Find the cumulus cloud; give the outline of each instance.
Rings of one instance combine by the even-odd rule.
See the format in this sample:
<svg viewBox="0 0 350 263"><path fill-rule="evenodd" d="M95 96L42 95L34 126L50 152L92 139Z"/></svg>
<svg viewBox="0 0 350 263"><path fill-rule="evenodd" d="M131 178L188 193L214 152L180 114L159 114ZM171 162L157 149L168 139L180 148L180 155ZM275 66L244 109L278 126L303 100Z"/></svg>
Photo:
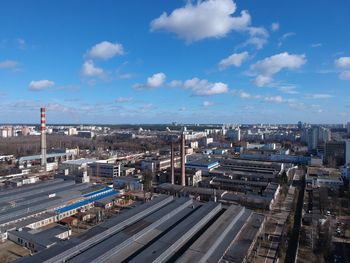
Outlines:
<svg viewBox="0 0 350 263"><path fill-rule="evenodd" d="M258 75L253 82L256 86L261 87L263 87L271 83L273 79L272 78L271 76L263 75Z"/></svg>
<svg viewBox="0 0 350 263"><path fill-rule="evenodd" d="M267 42L269 35L268 31L265 28L261 27L253 27L249 26L251 27L247 27L245 31L248 32L248 33L250 37L244 43L239 46L241 46L245 47L250 45L255 46L256 49L262 49L263 47Z"/></svg>
<svg viewBox="0 0 350 263"><path fill-rule="evenodd" d="M248 58L249 55L247 51L240 53L235 53L226 58L222 59L219 63L218 65L220 70L223 70L231 66L240 67L244 61Z"/></svg>
<svg viewBox="0 0 350 263"><path fill-rule="evenodd" d="M172 88L181 87L183 84L183 82L179 80L174 80L170 81L168 85Z"/></svg>
<svg viewBox="0 0 350 263"><path fill-rule="evenodd" d="M12 69L17 67L18 66L18 62L17 61L9 60L4 60L6 61L1 61L0 64L0 69Z"/></svg>
<svg viewBox="0 0 350 263"><path fill-rule="evenodd" d="M131 101L134 99L131 97L118 97L116 100L115 98L115 102L120 103L126 103Z"/></svg>
<svg viewBox="0 0 350 263"><path fill-rule="evenodd" d="M144 84L140 84L138 83L133 85L133 88L137 90L149 89L156 88L164 84L164 83L166 79L166 75L162 72L161 72L154 74L147 78L147 82Z"/></svg>
<svg viewBox="0 0 350 263"><path fill-rule="evenodd" d="M280 26L279 23L275 22L271 24L271 29L272 31L276 31L279 30Z"/></svg>
<svg viewBox="0 0 350 263"><path fill-rule="evenodd" d="M88 57L92 59L101 59L106 60L114 57L115 56L124 54L124 50L122 45L118 43L112 43L108 41L104 41L97 44L90 49L87 53L87 57Z"/></svg>
<svg viewBox="0 0 350 263"><path fill-rule="evenodd" d="M209 101L203 101L202 106L205 107L209 107L214 105L214 103Z"/></svg>
<svg viewBox="0 0 350 263"><path fill-rule="evenodd" d="M218 38L223 37L233 30L236 31L242 31L246 29L251 22L251 17L247 11L243 11L237 16L233 16L237 8L233 0L200 0L195 3L189 0L185 6L174 10L169 15L165 12L159 17L155 19L151 22L151 31L164 30L174 33L179 37L186 40L188 42L196 41L207 38Z"/></svg>
<svg viewBox="0 0 350 263"><path fill-rule="evenodd" d="M81 73L83 76L90 77L95 77L103 75L104 72L103 69L95 66L93 61L92 60L88 60L84 62L81 69Z"/></svg>
<svg viewBox="0 0 350 263"><path fill-rule="evenodd" d="M341 68L350 68L350 57L341 57L337 59L336 58L335 63L336 67Z"/></svg>
<svg viewBox="0 0 350 263"><path fill-rule="evenodd" d="M257 37L250 37L244 44L243 42L243 46L247 46L251 45L256 47L259 50L263 48L263 47L267 42L267 38Z"/></svg>
<svg viewBox="0 0 350 263"><path fill-rule="evenodd" d="M49 88L54 86L56 84L52 81L48 80L34 80L29 83L29 90L34 91L38 91Z"/></svg>
<svg viewBox="0 0 350 263"><path fill-rule="evenodd" d="M234 92L235 96L237 94L240 98L245 99L249 99L255 97L253 96L249 93L242 90L241 90Z"/></svg>
<svg viewBox="0 0 350 263"><path fill-rule="evenodd" d="M227 84L221 82L217 82L213 83L205 79L193 78L188 80L184 81L183 86L184 89L188 89L192 91L192 95L197 96L207 96L226 93L229 91Z"/></svg>
<svg viewBox="0 0 350 263"><path fill-rule="evenodd" d="M160 72L161 73L157 73L148 78L147 79L147 86L148 86L152 88L161 86L164 82L166 78L166 75L164 73Z"/></svg>
<svg viewBox="0 0 350 263"><path fill-rule="evenodd" d="M350 57L340 57L334 61L336 67L342 70L343 71L339 74L339 78L342 80L350 80Z"/></svg>
<svg viewBox="0 0 350 263"><path fill-rule="evenodd" d="M305 55L301 55L291 54L285 52L283 53L277 54L259 61L252 65L251 64L250 70L253 75L256 75L254 82L256 86L261 87L265 86L271 83L273 79L273 75L279 72L284 69L294 70L299 68L306 63Z"/></svg>

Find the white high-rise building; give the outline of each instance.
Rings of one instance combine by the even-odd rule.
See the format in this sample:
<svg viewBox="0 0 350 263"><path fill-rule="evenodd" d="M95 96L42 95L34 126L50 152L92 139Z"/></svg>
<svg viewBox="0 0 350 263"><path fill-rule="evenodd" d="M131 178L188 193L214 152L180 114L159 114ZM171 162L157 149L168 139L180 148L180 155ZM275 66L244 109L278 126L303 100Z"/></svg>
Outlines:
<svg viewBox="0 0 350 263"><path fill-rule="evenodd" d="M346 160L346 164L350 164L350 140L347 140L346 143L346 157L345 155Z"/></svg>
<svg viewBox="0 0 350 263"><path fill-rule="evenodd" d="M348 122L346 126L347 130L347 133L350 134L350 122Z"/></svg>

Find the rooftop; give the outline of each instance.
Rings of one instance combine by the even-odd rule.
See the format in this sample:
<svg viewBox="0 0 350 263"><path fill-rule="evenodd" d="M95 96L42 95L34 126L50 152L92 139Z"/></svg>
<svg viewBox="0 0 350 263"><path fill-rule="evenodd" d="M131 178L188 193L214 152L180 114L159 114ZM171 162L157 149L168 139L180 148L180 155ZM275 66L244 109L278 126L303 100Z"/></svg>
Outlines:
<svg viewBox="0 0 350 263"><path fill-rule="evenodd" d="M80 165L92 163L96 161L96 159L92 159L80 158L82 159L70 160L69 160L62 162L62 164L75 165Z"/></svg>

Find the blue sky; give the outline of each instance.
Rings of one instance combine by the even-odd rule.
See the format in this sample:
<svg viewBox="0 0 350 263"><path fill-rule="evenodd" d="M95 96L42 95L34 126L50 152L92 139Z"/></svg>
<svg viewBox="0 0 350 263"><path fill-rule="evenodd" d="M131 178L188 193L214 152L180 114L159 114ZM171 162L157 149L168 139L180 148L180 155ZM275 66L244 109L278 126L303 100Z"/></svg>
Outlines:
<svg viewBox="0 0 350 263"><path fill-rule="evenodd" d="M167 1L161 0L139 1L16 1L1 1L0 8L0 95L1 103L0 122L33 123L39 120L39 106L46 106L48 123L169 123L174 121L188 123L295 123L299 120L312 123L337 123L350 121L350 43L349 24L350 1L344 0L332 1L300 0L270 1L246 0Z"/></svg>

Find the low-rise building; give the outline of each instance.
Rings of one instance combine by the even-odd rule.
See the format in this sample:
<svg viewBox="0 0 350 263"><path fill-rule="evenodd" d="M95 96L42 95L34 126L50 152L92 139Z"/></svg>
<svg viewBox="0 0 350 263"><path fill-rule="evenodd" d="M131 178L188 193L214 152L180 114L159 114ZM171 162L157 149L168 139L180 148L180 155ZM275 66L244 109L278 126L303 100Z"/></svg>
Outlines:
<svg viewBox="0 0 350 263"><path fill-rule="evenodd" d="M143 189L143 185L140 178L129 176L121 176L119 177L115 177L113 181L114 188L121 189L125 189L135 191L142 191Z"/></svg>
<svg viewBox="0 0 350 263"><path fill-rule="evenodd" d="M92 163L91 163L87 166L89 166L89 172L91 176L104 177L108 177L112 178L115 177L120 176L120 164L118 163L112 162L114 163L108 163L104 161L97 161Z"/></svg>
<svg viewBox="0 0 350 263"><path fill-rule="evenodd" d="M54 227L48 229L42 230L35 230L28 228L24 228L8 232L8 239L18 244L27 248L33 252L37 252L48 248L54 245L60 241L68 238L71 234L71 230L64 226L59 225L55 225Z"/></svg>
<svg viewBox="0 0 350 263"><path fill-rule="evenodd" d="M305 180L308 186L314 187L318 187L337 188L343 186L344 183L341 174L340 170L334 168L318 167L310 167L312 166L308 167L308 168Z"/></svg>
<svg viewBox="0 0 350 263"><path fill-rule="evenodd" d="M208 175L211 170L219 166L219 162L217 160L208 158L204 158L200 159L192 161L186 163L186 168L200 170L202 171L202 175Z"/></svg>

